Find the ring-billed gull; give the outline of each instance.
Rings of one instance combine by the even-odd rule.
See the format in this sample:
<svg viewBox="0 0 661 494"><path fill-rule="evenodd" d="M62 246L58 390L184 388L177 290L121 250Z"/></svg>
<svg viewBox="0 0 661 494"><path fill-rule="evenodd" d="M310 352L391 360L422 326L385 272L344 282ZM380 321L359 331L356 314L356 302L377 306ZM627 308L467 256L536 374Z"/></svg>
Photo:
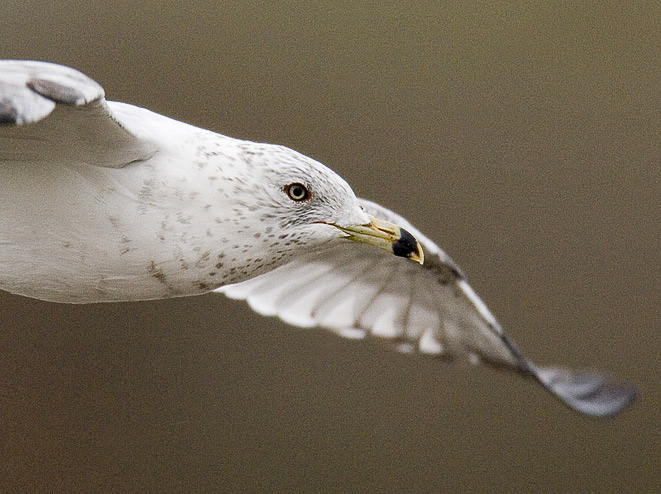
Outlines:
<svg viewBox="0 0 661 494"><path fill-rule="evenodd" d="M345 337L360 338L369 335L392 341L399 350L441 356L462 356L514 369L537 381L569 406L588 415L604 416L616 413L632 401L636 392L628 385L612 383L600 375L536 366L517 349L448 255L403 218L377 204L357 198L347 183L325 166L286 147L238 140L188 125L131 105L105 100L102 86L74 69L44 62L0 60L0 290L63 304L155 299L200 294L216 290L233 298L244 299L259 313L276 316L293 325L325 327Z"/></svg>

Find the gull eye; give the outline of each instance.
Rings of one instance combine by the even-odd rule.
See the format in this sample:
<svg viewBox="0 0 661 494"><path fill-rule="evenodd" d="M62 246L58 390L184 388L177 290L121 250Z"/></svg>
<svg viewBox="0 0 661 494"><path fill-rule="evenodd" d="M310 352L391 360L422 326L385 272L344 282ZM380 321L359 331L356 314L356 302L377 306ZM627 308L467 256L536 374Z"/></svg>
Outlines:
<svg viewBox="0 0 661 494"><path fill-rule="evenodd" d="M300 183L293 183L285 186L285 191L289 197L291 199L298 202L310 200L310 193L308 189L304 185Z"/></svg>

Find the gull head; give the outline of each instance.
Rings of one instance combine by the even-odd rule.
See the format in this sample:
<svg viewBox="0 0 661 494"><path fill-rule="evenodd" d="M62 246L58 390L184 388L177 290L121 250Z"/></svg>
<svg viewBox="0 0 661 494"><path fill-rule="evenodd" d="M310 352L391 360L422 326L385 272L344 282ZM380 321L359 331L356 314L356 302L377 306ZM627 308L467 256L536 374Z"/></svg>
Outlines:
<svg viewBox="0 0 661 494"><path fill-rule="evenodd" d="M298 253L323 250L340 242L367 244L399 256L422 263L423 255L421 247L412 235L401 227L369 215L364 211L350 186L338 175L320 163L290 149L280 146L245 143L241 152L242 167L225 174L224 181L230 189L227 195L231 197L231 223L237 225L231 242L241 247L243 269L238 273L251 277L291 261ZM237 277L230 282L241 281Z"/></svg>

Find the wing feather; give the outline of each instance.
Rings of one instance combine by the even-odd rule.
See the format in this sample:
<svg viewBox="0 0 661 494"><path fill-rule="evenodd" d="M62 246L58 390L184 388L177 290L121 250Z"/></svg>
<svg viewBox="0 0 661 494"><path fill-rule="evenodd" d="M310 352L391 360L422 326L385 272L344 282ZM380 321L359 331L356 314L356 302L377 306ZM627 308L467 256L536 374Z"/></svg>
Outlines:
<svg viewBox="0 0 661 494"><path fill-rule="evenodd" d="M147 113L152 113L126 105L105 102L103 88L92 79L71 68L44 62L9 60L0 60L0 165L4 163L75 164L86 164L105 167L121 167L133 162L143 160L153 155L156 148L152 143L128 130L131 120L122 123L128 108Z"/></svg>
<svg viewBox="0 0 661 494"><path fill-rule="evenodd" d="M425 264L421 266L365 245L349 243L339 245L322 252L303 255L287 265L243 283L222 287L216 290L236 299L246 299L252 308L261 314L274 315L291 324L306 327L320 326L346 337L359 338L367 335L394 342L397 349L408 352L416 351L435 356L468 358L472 362L485 361L492 364L511 368L535 379L567 405L588 415L601 416L614 414L633 400L635 392L630 386L613 384L600 376L587 373L572 373L557 369L538 368L525 357L505 334L492 314L466 281L464 274L449 256L402 217L376 204L361 199L364 209L370 214L398 224L405 228L417 238L425 251Z"/></svg>

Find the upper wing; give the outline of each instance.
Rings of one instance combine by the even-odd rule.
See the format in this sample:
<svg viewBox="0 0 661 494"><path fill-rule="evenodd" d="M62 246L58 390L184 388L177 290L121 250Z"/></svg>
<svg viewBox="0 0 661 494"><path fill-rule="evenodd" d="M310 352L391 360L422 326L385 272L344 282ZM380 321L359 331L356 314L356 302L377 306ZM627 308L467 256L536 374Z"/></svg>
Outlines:
<svg viewBox="0 0 661 494"><path fill-rule="evenodd" d="M462 272L443 251L400 216L376 204L361 199L364 209L371 214L402 226L416 237L425 251L425 264L421 266L368 246L347 243L319 253L305 255L282 267L243 283L222 287L217 290L232 298L246 299L253 309L264 315L276 315L290 324L307 327L319 326L332 330L345 337L361 338L370 335L394 341L401 350L451 357L466 356L475 362L485 360L490 363L507 366L533 377L572 408L590 415L603 416L615 413L632 401L636 393L631 387L612 384L601 376L583 373L570 373L563 370L538 368L525 357L504 333L493 316L467 283Z"/></svg>
<svg viewBox="0 0 661 494"><path fill-rule="evenodd" d="M71 68L45 62L0 60L0 163L61 163L68 164L75 163L109 167L120 167L132 162L145 159L154 153L155 147L148 140L137 136L130 124L130 111L122 108L130 106L113 103L114 112L104 98L103 88L90 78Z"/></svg>

